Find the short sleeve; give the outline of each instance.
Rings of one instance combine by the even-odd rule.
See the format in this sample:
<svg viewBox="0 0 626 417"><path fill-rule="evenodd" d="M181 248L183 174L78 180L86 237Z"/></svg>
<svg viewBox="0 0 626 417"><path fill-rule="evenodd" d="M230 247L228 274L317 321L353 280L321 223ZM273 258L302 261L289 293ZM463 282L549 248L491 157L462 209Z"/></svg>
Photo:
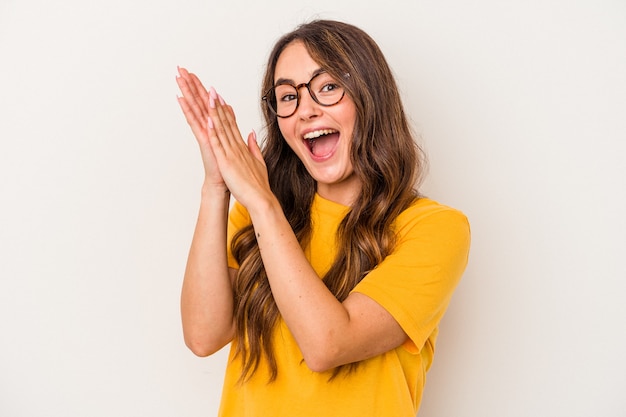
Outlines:
<svg viewBox="0 0 626 417"><path fill-rule="evenodd" d="M439 204L429 199L415 204L404 212L397 218L397 241L395 251L388 256L355 287L353 291L361 293L375 300L393 316L407 334L410 340L405 346L410 352L418 353L424 345L427 339L435 332L467 265L470 242L470 228L466 216L459 211Z"/></svg>
<svg viewBox="0 0 626 417"><path fill-rule="evenodd" d="M231 247L232 239L237 232L251 223L251 219L246 209L239 202L235 201L229 213L227 229L227 260L229 268L239 269L238 263L234 258L232 254Z"/></svg>

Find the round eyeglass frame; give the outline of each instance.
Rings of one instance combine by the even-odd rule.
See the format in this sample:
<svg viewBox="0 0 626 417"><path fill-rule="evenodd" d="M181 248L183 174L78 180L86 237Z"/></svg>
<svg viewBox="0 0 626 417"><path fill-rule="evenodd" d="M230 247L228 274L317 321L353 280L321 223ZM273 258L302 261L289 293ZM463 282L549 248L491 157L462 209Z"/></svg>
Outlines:
<svg viewBox="0 0 626 417"><path fill-rule="evenodd" d="M345 87L340 98L335 102L331 104L325 104L320 102L316 96L311 90L310 86L312 81L319 76L326 73L326 71L317 72L307 83L301 83L297 85L287 82L282 82L273 86L263 95L262 99L273 114L280 118L288 118L294 115L299 107L301 95L300 94L300 90L302 87L306 87L312 99L318 104L325 107L330 107L339 103L345 95ZM270 95L274 89L281 85L287 85L295 88L296 94L296 105L294 108L293 112L288 115L279 115L270 102ZM274 95L274 101L276 98L274 93ZM349 74L345 75L349 77Z"/></svg>

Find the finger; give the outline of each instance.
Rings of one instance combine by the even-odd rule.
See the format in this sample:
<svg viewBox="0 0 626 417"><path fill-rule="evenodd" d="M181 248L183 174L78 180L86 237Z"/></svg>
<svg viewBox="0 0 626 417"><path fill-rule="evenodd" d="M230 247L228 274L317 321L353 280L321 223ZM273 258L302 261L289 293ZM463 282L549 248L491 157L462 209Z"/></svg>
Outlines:
<svg viewBox="0 0 626 417"><path fill-rule="evenodd" d="M206 89L198 77L194 74L190 74L191 79L194 85L199 97L201 98L202 110L205 113L202 115L206 116L208 115L209 99L209 95Z"/></svg>
<svg viewBox="0 0 626 417"><path fill-rule="evenodd" d="M203 116L208 115L208 93L206 89L198 77L193 73L186 73L186 78L189 84L190 89L193 93L197 100L199 105L204 113Z"/></svg>
<svg viewBox="0 0 626 417"><path fill-rule="evenodd" d="M200 122L186 100L182 97L177 97L180 106L182 110L187 122L191 128L194 135L199 140L204 140L207 138L205 124L206 123Z"/></svg>
<svg viewBox="0 0 626 417"><path fill-rule="evenodd" d="M204 119L208 114L208 94L206 89L198 77L193 73L188 72L185 68L178 67L179 76L186 82L186 86L189 92L188 98L193 97L197 101L198 107L202 113L201 118Z"/></svg>
<svg viewBox="0 0 626 417"><path fill-rule="evenodd" d="M248 147L252 155L265 165L261 150L258 144L256 132L253 130L248 136L248 141L247 139Z"/></svg>
<svg viewBox="0 0 626 417"><path fill-rule="evenodd" d="M221 128L225 135L224 139L228 140L228 145L234 147L245 145L236 122L235 114L231 106L226 103L222 96L216 93L213 88L210 93L213 95L215 108L218 115Z"/></svg>
<svg viewBox="0 0 626 417"><path fill-rule="evenodd" d="M219 128L213 120L213 117L209 116L207 119L207 125L208 127L207 134L210 147L217 160L223 160L226 156L225 151L219 136L220 135Z"/></svg>
<svg viewBox="0 0 626 417"><path fill-rule="evenodd" d="M182 97L187 104L189 108L193 113L195 117L199 121L203 121L206 117L207 113L204 107L204 102L191 90L189 82L185 78L181 77L177 77L176 80L182 94Z"/></svg>
<svg viewBox="0 0 626 417"><path fill-rule="evenodd" d="M236 122L236 116L232 107L232 106L229 105L225 103L224 102L224 106L226 110L229 114L231 119L235 122ZM221 97L220 95L219 97ZM222 100L223 102L223 99Z"/></svg>
<svg viewBox="0 0 626 417"><path fill-rule="evenodd" d="M188 73L188 72L185 67L177 66L177 71L180 77L186 77Z"/></svg>
<svg viewBox="0 0 626 417"><path fill-rule="evenodd" d="M228 127L232 133L231 136L231 140L242 149L247 148L247 145L242 135L237 123L234 111L230 105L227 105L222 108L224 112L224 116Z"/></svg>
<svg viewBox="0 0 626 417"><path fill-rule="evenodd" d="M180 76L181 77L187 81L190 85L190 89L195 93L196 93L196 83L194 79L195 75L192 73L188 72L188 70L184 68L180 67L178 67L178 71Z"/></svg>
<svg viewBox="0 0 626 417"><path fill-rule="evenodd" d="M220 147L224 155L231 158L239 160L246 160L249 156L249 151L236 123L232 107L226 104L223 98L211 87L209 92L210 98L210 107L211 117L216 133L216 138L219 143L214 144Z"/></svg>
<svg viewBox="0 0 626 417"><path fill-rule="evenodd" d="M216 131L217 137L223 144L230 145L232 134L232 130L225 117L225 113L223 107L223 98L222 100L212 86L209 91L209 111L213 126Z"/></svg>
<svg viewBox="0 0 626 417"><path fill-rule="evenodd" d="M185 98L180 96L177 96L177 100L179 104L188 123L189 124L197 124L197 119L194 113L189 104Z"/></svg>
<svg viewBox="0 0 626 417"><path fill-rule="evenodd" d="M189 78L194 87L195 90L199 95L204 96L208 94L206 89L200 80L195 74L191 73L190 72L189 77Z"/></svg>
<svg viewBox="0 0 626 417"><path fill-rule="evenodd" d="M196 86L196 84L193 78L193 74L189 73L185 68L178 67L179 76L184 80L186 81L187 85L188 88L192 95L196 96L198 94Z"/></svg>

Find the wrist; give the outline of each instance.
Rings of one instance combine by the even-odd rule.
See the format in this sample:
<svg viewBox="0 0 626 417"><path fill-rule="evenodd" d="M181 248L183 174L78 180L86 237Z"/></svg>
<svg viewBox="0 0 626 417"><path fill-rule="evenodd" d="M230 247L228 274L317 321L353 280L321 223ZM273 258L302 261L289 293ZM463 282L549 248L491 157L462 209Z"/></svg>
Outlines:
<svg viewBox="0 0 626 417"><path fill-rule="evenodd" d="M282 208L279 201L273 193L265 197L267 198L260 199L252 206L246 206L253 223L255 223L255 220L266 219L270 218L273 213L279 213L282 217L284 214Z"/></svg>
<svg viewBox="0 0 626 417"><path fill-rule="evenodd" d="M228 187L224 184L216 184L205 182L202 186L201 190L201 194L202 198L217 199L224 199L229 200L231 195Z"/></svg>

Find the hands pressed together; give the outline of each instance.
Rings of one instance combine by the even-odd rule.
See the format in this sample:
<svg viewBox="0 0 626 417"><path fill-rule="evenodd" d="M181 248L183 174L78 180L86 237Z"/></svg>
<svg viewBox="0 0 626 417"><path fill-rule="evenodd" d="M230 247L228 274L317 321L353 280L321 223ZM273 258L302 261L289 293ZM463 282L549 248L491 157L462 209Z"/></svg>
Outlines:
<svg viewBox="0 0 626 417"><path fill-rule="evenodd" d="M212 87L208 91L196 75L179 66L176 80L182 94L177 98L185 117L200 147L205 173L205 186L228 189L240 203L250 209L255 203L272 196L269 184L267 170L254 131L249 134L246 144L238 128L234 111Z"/></svg>

